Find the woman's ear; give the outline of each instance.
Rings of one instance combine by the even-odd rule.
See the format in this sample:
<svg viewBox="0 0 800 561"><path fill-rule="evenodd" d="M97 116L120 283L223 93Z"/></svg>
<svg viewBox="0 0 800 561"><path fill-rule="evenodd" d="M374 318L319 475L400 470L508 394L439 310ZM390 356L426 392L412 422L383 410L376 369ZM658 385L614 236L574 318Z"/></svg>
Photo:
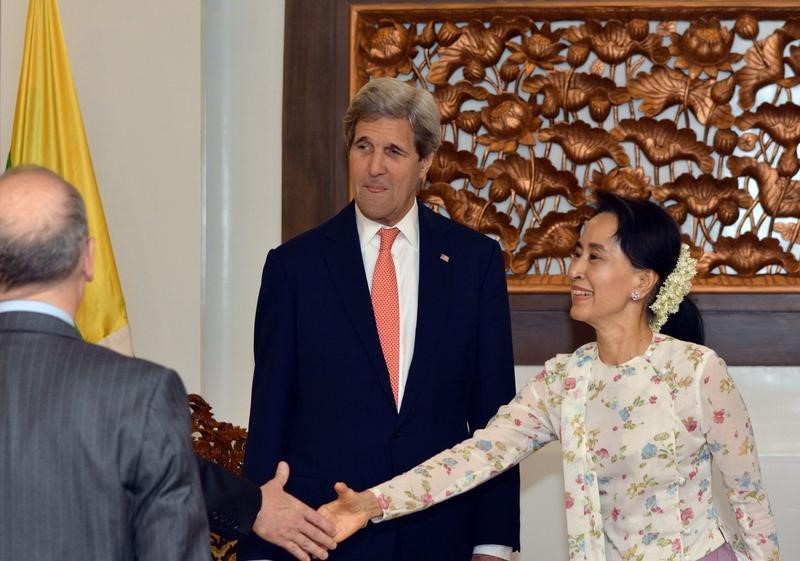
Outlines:
<svg viewBox="0 0 800 561"><path fill-rule="evenodd" d="M643 299L648 302L651 298L651 292L657 284L659 279L658 274L651 269L644 269L638 272L638 283L637 289L641 295L646 295Z"/></svg>

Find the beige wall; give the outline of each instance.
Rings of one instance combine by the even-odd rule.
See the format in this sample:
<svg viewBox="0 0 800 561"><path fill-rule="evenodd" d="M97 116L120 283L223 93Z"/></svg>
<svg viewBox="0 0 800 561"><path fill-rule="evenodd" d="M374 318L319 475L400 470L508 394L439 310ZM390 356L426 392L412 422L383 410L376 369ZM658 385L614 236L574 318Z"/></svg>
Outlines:
<svg viewBox="0 0 800 561"><path fill-rule="evenodd" d="M127 302L137 355L178 368L189 390L204 393L219 417L245 426L249 404L252 315L265 251L280 242L280 157L283 3L277 0L141 0L60 0L62 19L95 166ZM800 523L800 498L795 481L800 461L800 366L785 368L735 368L733 373L752 412L768 487L773 497L785 559L800 559L800 534L791 530ZM565 559L560 466L557 446L550 446L523 464L522 561ZM7 155L19 70L26 4L25 0L0 0L0 155ZM519 367L518 386L537 370L533 367Z"/></svg>
<svg viewBox="0 0 800 561"><path fill-rule="evenodd" d="M60 0L61 18L82 113L127 304L136 354L178 369L190 391L199 391L201 378L201 43L201 4L195 0L144 0L133 2L118 0ZM7 155L18 81L27 5L24 0L3 0L0 8L0 154Z"/></svg>
<svg viewBox="0 0 800 561"><path fill-rule="evenodd" d="M190 391L205 394L221 418L246 426L252 368L252 319L264 255L280 241L280 159L282 56L283 2L271 0L206 0L145 0L133 3L121 0L59 0L61 18L82 113L126 301L136 355L176 368ZM0 0L0 153L4 162L8 151L19 77L27 4L25 0Z"/></svg>

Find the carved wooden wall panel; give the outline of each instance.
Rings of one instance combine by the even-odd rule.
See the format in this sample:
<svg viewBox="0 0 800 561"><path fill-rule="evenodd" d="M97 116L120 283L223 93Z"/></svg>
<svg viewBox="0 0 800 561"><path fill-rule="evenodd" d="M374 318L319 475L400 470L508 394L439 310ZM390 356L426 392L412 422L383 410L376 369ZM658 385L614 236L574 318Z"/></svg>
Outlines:
<svg viewBox="0 0 800 561"><path fill-rule="evenodd" d="M760 290L800 291L800 179L797 151L800 140L800 106L792 102L800 93L800 16L762 22L751 12L699 9L689 13L631 11L622 17L593 6L591 19L584 11L524 5L488 10L427 2L424 6L355 5L351 18L351 94L372 77L394 76L434 92L441 108L444 140L420 197L456 220L499 240L504 252L512 292L567 291L565 271L582 223L591 215L589 204L595 191L604 190L660 201L683 226L684 236L700 263L696 291L744 287Z"/></svg>
<svg viewBox="0 0 800 561"><path fill-rule="evenodd" d="M589 336L589 331L568 321L565 269L594 190L603 189L659 200L681 224L685 238L700 261L702 274L693 293L709 325L709 343L734 364L783 364L800 362L800 350L787 351L800 310L800 178L797 152L800 139L800 6L797 2L762 2L757 9L738 2L683 2L676 9L643 2L496 2L426 3L341 1L318 4L320 22L308 14L308 0L287 1L286 85L299 79L315 81L325 108L334 112L335 128L316 129L336 144L326 149L336 162L325 187L335 186L338 203L330 206L328 216L345 203L341 191L346 182L339 121L349 98L367 79L388 74L432 90L440 104L445 141L420 196L430 205L498 240L504 250L509 278L518 362L539 363L557 351L569 351ZM303 153L286 156L286 149L304 149L296 141L284 147L284 194L296 177ZM297 88L286 89L285 105L302 103L314 113L323 111ZM314 26L327 30L337 28L322 54L303 45L317 40ZM755 329L760 346L747 352L736 339L747 335L746 329ZM285 135L299 131L297 110L284 117ZM299 66L314 60L320 77ZM342 96L343 72L348 77L347 92ZM341 35L346 14L350 33ZM296 209L284 213L296 218L303 212ZM302 21L302 33L290 26Z"/></svg>

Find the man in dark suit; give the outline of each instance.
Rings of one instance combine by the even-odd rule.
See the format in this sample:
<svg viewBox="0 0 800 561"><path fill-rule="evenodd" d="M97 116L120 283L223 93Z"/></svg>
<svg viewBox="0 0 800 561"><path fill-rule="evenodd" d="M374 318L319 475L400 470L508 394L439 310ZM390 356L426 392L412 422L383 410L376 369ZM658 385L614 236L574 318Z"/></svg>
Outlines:
<svg viewBox="0 0 800 561"><path fill-rule="evenodd" d="M280 459L288 460L294 472L287 490L309 505L319 505L334 498L333 484L340 479L355 488L366 488L410 468L483 426L499 407L514 396L514 379L508 302L502 257L497 243L418 204L415 196L440 143L439 114L432 94L389 78L369 81L354 98L344 118L350 180L356 200L329 221L268 253L255 319L255 365L247 449L244 464L244 475L259 483L267 479ZM340 561L457 561L507 559L519 545L519 478L515 470L501 476L474 496L466 495L410 518L374 525L338 546L329 559ZM255 538L240 543L240 559L284 560L286 555Z"/></svg>
<svg viewBox="0 0 800 561"><path fill-rule="evenodd" d="M189 432L189 412L182 382L174 371L82 341L73 323L85 286L93 277L93 241L88 235L85 209L78 191L47 170L22 168L5 173L0 180L0 505L0 559L35 559L39 561L62 561L74 559L203 561L209 558L208 527Z"/></svg>
<svg viewBox="0 0 800 561"><path fill-rule="evenodd" d="M273 478L260 487L190 453L188 403L181 381L174 372L144 361L129 358L81 341L73 323L85 283L92 279L92 241L88 236L85 209L79 193L55 174L43 168L21 167L0 176L0 456L0 499L5 506L0 524L0 558L69 559L206 559L210 548L194 466L196 461L212 529L234 539L253 533L290 551L298 559L327 558L327 549L334 547L332 524L283 490L289 476L288 464L280 463Z"/></svg>

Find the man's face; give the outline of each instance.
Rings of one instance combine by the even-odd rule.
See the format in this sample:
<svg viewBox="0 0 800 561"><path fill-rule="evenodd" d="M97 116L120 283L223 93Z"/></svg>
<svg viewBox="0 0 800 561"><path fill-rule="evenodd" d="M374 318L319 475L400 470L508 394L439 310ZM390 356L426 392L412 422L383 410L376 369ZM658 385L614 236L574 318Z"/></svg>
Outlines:
<svg viewBox="0 0 800 561"><path fill-rule="evenodd" d="M372 121L359 121L355 126L354 140L349 152L349 174L355 193L355 201L361 211L367 218L387 226L394 226L408 211L413 205L419 181L423 179L432 161L433 154L421 160L414 146L412 129L408 120L400 118L380 118Z"/></svg>

